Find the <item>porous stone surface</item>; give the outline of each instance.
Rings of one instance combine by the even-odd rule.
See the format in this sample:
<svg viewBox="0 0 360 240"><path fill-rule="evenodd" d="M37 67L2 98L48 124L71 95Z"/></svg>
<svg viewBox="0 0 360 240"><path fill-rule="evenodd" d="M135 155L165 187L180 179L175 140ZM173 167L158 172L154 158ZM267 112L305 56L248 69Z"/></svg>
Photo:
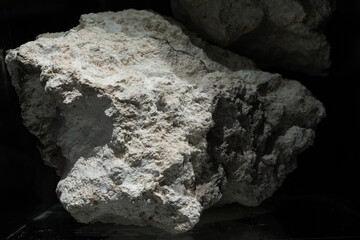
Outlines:
<svg viewBox="0 0 360 240"><path fill-rule="evenodd" d="M255 60L263 67L273 67L315 75L322 75L330 65L330 47L324 35L319 30L331 14L334 8L333 0L226 0L222 1L212 0L172 0L172 10L176 19L180 20L202 35L206 39L220 46L230 48L235 51L250 57Z"/></svg>
<svg viewBox="0 0 360 240"><path fill-rule="evenodd" d="M7 53L6 60L8 69L20 100L24 124L41 141L39 148L45 163L56 168L61 177L57 187L57 193L62 204L78 221L86 223L95 221L154 226L175 233L187 231L197 223L203 210L215 204L237 202L247 206L255 206L268 197L281 185L286 175L295 168L297 155L313 143L315 127L325 115L323 105L312 96L308 90L298 82L284 79L279 75L258 71L251 61L206 43L195 37L186 35L177 24L171 23L159 15L146 11L127 10L120 12L110 12L82 15L79 25L67 32L40 35L37 39ZM191 43L211 50L212 59L221 59L225 65L211 60L204 50Z"/></svg>

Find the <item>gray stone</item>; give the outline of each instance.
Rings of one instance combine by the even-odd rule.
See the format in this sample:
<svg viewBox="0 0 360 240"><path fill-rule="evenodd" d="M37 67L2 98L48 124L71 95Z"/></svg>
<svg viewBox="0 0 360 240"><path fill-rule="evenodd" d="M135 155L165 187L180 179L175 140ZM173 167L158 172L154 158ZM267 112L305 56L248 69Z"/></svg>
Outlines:
<svg viewBox="0 0 360 240"><path fill-rule="evenodd" d="M120 12L110 12L82 15L78 26L65 33L45 34L7 53L6 62L12 81L20 100L24 124L41 142L40 150L45 163L56 168L61 176L57 191L61 204L80 222L86 223L95 221L154 226L175 233L187 231L197 223L203 210L217 204L236 202L249 206L258 205L279 187L287 174L295 168L297 155L311 145L314 139L314 128L325 115L324 107L298 82L284 79L279 75L257 71L251 61L221 49L209 45L194 36L189 37L175 24L154 13L146 11L127 10ZM224 59L225 66L210 59L204 51L191 42L212 50L212 59Z"/></svg>
<svg viewBox="0 0 360 240"><path fill-rule="evenodd" d="M264 67L272 67L281 68L287 71L294 71L316 75L323 75L330 66L330 47L325 36L318 30L328 18L333 10L332 0L226 0L222 1L212 0L205 1L199 0L171 0L174 17L182 21L206 39L220 46L230 48L239 53L250 57Z"/></svg>

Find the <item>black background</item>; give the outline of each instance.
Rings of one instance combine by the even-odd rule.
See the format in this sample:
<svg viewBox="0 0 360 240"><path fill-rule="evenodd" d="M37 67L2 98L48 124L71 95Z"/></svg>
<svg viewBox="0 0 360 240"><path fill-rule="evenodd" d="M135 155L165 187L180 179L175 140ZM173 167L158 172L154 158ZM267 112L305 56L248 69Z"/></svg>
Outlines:
<svg viewBox="0 0 360 240"><path fill-rule="evenodd" d="M327 111L327 118L319 125L314 146L300 155L298 163L298 169L289 175L283 186L275 193L274 198L285 196L318 196L341 202L356 210L360 210L360 201L357 197L359 191L360 175L359 170L360 150L360 128L359 124L360 116L360 89L359 85L360 53L360 0L339 0L337 4L337 8L324 31L332 47L332 57L333 63L328 76L324 77L312 77L279 70L284 76L301 81L319 99L323 102ZM9 234L31 219L39 213L58 201L55 194L55 189L58 178L53 169L43 165L36 147L37 139L22 126L19 103L4 66L1 60L0 99L0 222L1 229L0 238ZM129 8L142 9L152 9L162 14L171 16L170 1L127 0L107 1L103 0L91 1L74 1L16 0L8 1L0 0L0 51L3 58L5 50L18 47L22 44L35 39L38 34L49 32L66 31L77 25L80 14L92 12L109 11L116 11ZM271 72L275 69L266 69Z"/></svg>

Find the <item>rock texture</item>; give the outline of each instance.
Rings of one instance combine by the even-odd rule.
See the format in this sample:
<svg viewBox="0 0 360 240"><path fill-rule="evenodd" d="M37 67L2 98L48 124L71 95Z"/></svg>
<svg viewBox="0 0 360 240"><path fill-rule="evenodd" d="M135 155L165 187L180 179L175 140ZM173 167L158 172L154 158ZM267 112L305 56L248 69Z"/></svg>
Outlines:
<svg viewBox="0 0 360 240"><path fill-rule="evenodd" d="M172 0L172 8L174 16L201 34L206 39L223 47L228 47L255 60L264 67L274 67L316 75L323 74L330 65L330 47L325 36L318 30L329 17L334 7L333 0L226 0L222 1L212 0Z"/></svg>
<svg viewBox="0 0 360 240"><path fill-rule="evenodd" d="M37 39L7 53L6 60L9 72L20 100L24 124L42 142L39 147L45 162L56 168L62 177L57 188L58 195L63 205L78 221L86 223L95 221L154 226L173 233L183 232L193 227L198 221L203 210L217 203L237 202L249 206L258 205L279 187L287 174L295 168L297 155L311 145L314 139L314 128L325 115L323 105L312 96L306 88L296 81L282 79L280 75L257 71L251 61L207 44L199 39L185 35L179 26L169 22L159 15L146 11L127 10L120 12L110 12L82 15L79 26L65 33L43 34ZM222 59L226 66L211 60L203 50L195 46L192 42L212 50L212 59Z"/></svg>

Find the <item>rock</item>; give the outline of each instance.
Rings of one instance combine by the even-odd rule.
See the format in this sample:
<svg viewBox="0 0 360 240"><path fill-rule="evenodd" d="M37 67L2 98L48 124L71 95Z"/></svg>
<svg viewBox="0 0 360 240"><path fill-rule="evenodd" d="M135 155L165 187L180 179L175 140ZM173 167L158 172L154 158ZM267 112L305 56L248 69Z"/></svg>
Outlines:
<svg viewBox="0 0 360 240"><path fill-rule="evenodd" d="M252 58L260 65L267 68L280 68L285 70L318 75L323 75L330 66L330 47L324 35L319 30L334 9L333 0L243 0L239 1L231 0L220 1L214 0L203 1L199 0L172 0L172 9L174 16L199 33L206 39L220 46L229 48L239 53Z"/></svg>
<svg viewBox="0 0 360 240"><path fill-rule="evenodd" d="M296 81L282 79L280 75L257 71L251 61L207 44L199 39L185 35L180 27L151 12L145 11L127 10L120 12L110 12L82 15L78 26L65 33L46 34L13 50L8 51L6 58L7 67L20 100L24 124L40 141L40 150L45 162L56 168L61 177L57 190L60 201L76 220L86 223L95 221L154 226L175 233L187 231L197 223L203 210L217 204L236 202L249 206L258 205L279 187L287 174L295 168L297 155L313 143L314 129L325 114L322 104L312 96L308 90ZM195 46L192 42L214 50L211 58L224 60L228 67L210 59L203 50Z"/></svg>

